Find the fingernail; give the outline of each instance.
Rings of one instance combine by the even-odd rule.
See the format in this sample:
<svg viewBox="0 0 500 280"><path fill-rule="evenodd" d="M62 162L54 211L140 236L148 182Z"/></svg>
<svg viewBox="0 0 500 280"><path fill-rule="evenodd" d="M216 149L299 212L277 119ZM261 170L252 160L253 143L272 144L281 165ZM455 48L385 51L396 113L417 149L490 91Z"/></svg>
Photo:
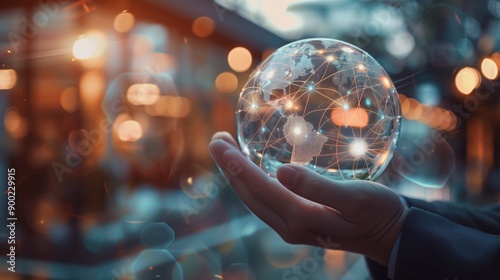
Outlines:
<svg viewBox="0 0 500 280"><path fill-rule="evenodd" d="M297 182L298 178L298 172L293 168L285 165L285 166L280 167L277 173L278 180L282 183L289 186L295 186Z"/></svg>

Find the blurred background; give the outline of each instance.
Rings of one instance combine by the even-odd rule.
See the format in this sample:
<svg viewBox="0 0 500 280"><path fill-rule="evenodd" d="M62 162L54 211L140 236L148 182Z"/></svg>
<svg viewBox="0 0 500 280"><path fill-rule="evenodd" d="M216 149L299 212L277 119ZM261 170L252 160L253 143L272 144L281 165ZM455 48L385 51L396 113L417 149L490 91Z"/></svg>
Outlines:
<svg viewBox="0 0 500 280"><path fill-rule="evenodd" d="M0 227L2 279L370 279L364 261L359 255L305 246L289 245L248 211L236 197L211 160L207 146L214 132L224 129L236 135L235 111L239 93L254 67L274 50L291 41L312 37L324 37L344 40L367 51L385 68L399 91L403 118L401 137L393 160L379 180L404 195L431 200L450 200L482 205L500 201L500 128L499 82L500 47L500 1L446 1L250 0L2 0L0 7L0 178L7 183L7 168L16 168L16 273L7 271L9 228ZM8 219L6 195L1 201L0 220Z"/></svg>

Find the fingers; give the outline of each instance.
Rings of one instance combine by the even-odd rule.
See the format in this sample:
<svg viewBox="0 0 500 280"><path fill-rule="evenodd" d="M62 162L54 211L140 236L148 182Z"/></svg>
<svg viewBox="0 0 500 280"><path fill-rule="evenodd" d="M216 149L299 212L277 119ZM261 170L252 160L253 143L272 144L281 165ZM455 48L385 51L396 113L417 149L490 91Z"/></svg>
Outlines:
<svg viewBox="0 0 500 280"><path fill-rule="evenodd" d="M219 131L221 132L217 132L213 135L212 140L216 140L219 139L225 141L225 142L230 144L237 148L238 148L238 145L236 141L232 136L231 134L225 131Z"/></svg>
<svg viewBox="0 0 500 280"><path fill-rule="evenodd" d="M225 159L225 155L228 151L232 151L232 153L238 152L233 145L219 139L210 142L209 149L212 155L226 177L237 194L246 206L255 214L267 224L279 232L282 232L286 230L286 225L282 218L272 209L260 200L255 197L250 188L247 188L245 184L242 180L238 179L238 175L243 172L242 166L236 161ZM261 186L265 189L268 186ZM243 160L247 161L244 157ZM237 154L235 157L238 158Z"/></svg>
<svg viewBox="0 0 500 280"><path fill-rule="evenodd" d="M313 171L301 166L287 164L280 168L277 173L277 177L280 182L298 195L310 200L333 208L343 213L349 209L352 204L353 199L351 190L348 182L336 181L328 179Z"/></svg>

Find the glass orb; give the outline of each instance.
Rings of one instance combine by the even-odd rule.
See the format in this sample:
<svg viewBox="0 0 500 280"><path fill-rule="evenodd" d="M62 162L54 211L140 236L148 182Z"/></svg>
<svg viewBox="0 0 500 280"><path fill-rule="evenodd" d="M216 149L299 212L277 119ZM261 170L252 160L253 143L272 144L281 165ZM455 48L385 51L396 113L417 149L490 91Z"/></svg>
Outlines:
<svg viewBox="0 0 500 280"><path fill-rule="evenodd" d="M237 118L239 142L243 152L256 164L269 174L274 174L281 165L288 163L303 165L327 177L338 180L349 180L356 179L375 180L383 171L392 157L399 135L401 117L398 95L390 78L377 61L364 51L348 43L331 39L309 39L293 42L278 49L263 61L252 74L242 90L238 103Z"/></svg>

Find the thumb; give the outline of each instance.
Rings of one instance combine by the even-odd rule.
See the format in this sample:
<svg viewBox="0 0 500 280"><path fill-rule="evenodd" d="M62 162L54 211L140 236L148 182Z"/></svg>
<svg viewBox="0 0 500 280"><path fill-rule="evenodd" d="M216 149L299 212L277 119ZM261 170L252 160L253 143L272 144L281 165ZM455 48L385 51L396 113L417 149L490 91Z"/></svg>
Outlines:
<svg viewBox="0 0 500 280"><path fill-rule="evenodd" d="M340 211L348 207L352 199L352 192L350 184L347 182L331 180L313 171L301 166L291 164L287 164L280 167L277 172L277 178L279 182L296 194L309 200L331 207Z"/></svg>

